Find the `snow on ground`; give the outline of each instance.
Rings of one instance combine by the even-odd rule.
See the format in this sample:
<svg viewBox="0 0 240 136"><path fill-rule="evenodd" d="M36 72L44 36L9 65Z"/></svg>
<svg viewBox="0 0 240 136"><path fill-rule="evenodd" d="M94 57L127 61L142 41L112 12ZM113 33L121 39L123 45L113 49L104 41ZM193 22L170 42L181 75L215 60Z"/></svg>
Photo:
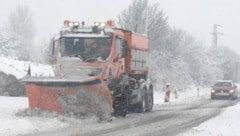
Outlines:
<svg viewBox="0 0 240 136"><path fill-rule="evenodd" d="M226 108L224 112L221 114L203 123L196 127L195 127L188 131L177 136L239 136L240 134L240 128L239 130L240 123L240 119L239 115L240 111L240 103L231 107Z"/></svg>
<svg viewBox="0 0 240 136"><path fill-rule="evenodd" d="M53 76L54 74L52 67L48 65L46 65L34 63L27 61L20 61L12 58L8 58L0 56L0 71L2 71L6 73L7 74L11 74L15 76L19 79L27 75L27 72L30 65L31 69L31 72L32 76Z"/></svg>
<svg viewBox="0 0 240 136"><path fill-rule="evenodd" d="M18 116L14 115L21 109L24 109L28 107L28 101L26 97L5 97L1 96L0 99L0 104L1 102L0 109L1 109L0 116L0 135L5 136L14 136L20 134L28 134L33 133L39 131L44 131L66 127L68 126L68 124L60 121L55 118L34 117L26 117Z"/></svg>
<svg viewBox="0 0 240 136"><path fill-rule="evenodd" d="M0 114L0 122L1 120L0 129L0 135L4 135L13 136L21 134L33 134L40 131L48 131L60 129L69 127L69 125L73 125L70 123L84 123L87 130L95 129L100 129L103 127L111 128L125 122L125 119L115 118L113 123L103 123L100 128L96 123L96 118L86 119L82 120L78 118L64 117L66 119L60 118L57 116L52 116L44 115L45 113L41 114L24 116L23 115L17 116L15 114L20 112L18 111L28 108L28 101L26 97L5 97L1 96L0 101L1 105L0 106L1 111ZM238 112L239 114L240 104L237 105L227 108L223 113L216 117L207 121L196 127L190 130L185 133L179 134L179 136L190 136L194 135L201 136L215 136L219 135L224 136L233 136L238 135L239 130L238 128L240 124ZM199 98L203 97L209 97L209 89L208 88L204 89L200 89L200 97L197 97L197 94L194 89L192 91L188 90L185 92L178 92L180 98L176 99L172 96L169 103L163 103L164 99L163 92L155 93L155 104L161 105L166 104L174 104L179 103L184 101L188 101L190 102ZM145 114L138 115L144 118ZM173 94L170 95L173 96Z"/></svg>
<svg viewBox="0 0 240 136"><path fill-rule="evenodd" d="M95 130L104 127L110 128L118 125L127 121L128 120L121 120L121 118L115 118L115 123L106 123L104 124L99 128L99 125L96 124L96 118L93 118L81 120L80 118L73 118L64 116L59 118L59 115L53 116L47 113L41 112L43 113L38 114L21 113L21 112L22 109L24 111L28 106L28 99L25 97L2 97L4 96L0 97L0 103L2 103L0 106L1 111L0 114L0 118L1 122L0 127L0 135L4 135L13 136L21 134L31 134L35 133L39 131L46 131L55 130L68 127L70 124L75 123L82 123L87 124L82 127L86 127L88 131L89 130L93 129ZM168 104L173 104L181 101L185 99L184 98L188 97L189 99L186 100L190 101L197 98L196 97L196 93L195 92L189 93L183 92L179 92L179 97L178 99L172 98ZM163 93L155 93L156 95L154 96L156 100L154 104L164 104L163 101L164 99L163 94L165 93L161 92ZM144 114L140 114L139 117L144 117ZM207 92L208 88L204 90ZM204 96L205 93L200 94ZM16 113L21 114L17 116ZM188 90L187 92L192 92ZM27 114L26 116L23 114ZM90 129L88 128L91 127Z"/></svg>
<svg viewBox="0 0 240 136"><path fill-rule="evenodd" d="M26 62L13 59L2 57L0 57L0 63L1 63L0 67L0 71L2 71L6 73L6 74L10 74L14 75L18 78L22 78L23 77L27 74L27 70L30 63L31 62Z"/></svg>
<svg viewBox="0 0 240 136"><path fill-rule="evenodd" d="M205 88L199 87L199 95L197 89L198 87L193 86L183 91L178 91L177 94L177 98L175 98L175 96L173 92L174 91L171 91L170 96L170 102L175 102L185 100L185 98L190 98L187 100L196 99L197 96L210 95L210 88ZM165 92L163 91L155 91L154 94L154 104L164 104L164 102Z"/></svg>
<svg viewBox="0 0 240 136"><path fill-rule="evenodd" d="M1 102L0 109L0 135L11 135L24 134L38 131L42 131L50 129L55 129L68 126L66 125L68 124L58 121L60 120L40 117L23 117L14 115L18 112L18 110L29 108L28 107L28 101L26 97L6 97L0 96L0 104ZM47 65L39 64L26 61L20 61L12 58L8 58L1 56L0 57L0 71L2 71L6 73L7 74L11 74L15 76L19 79L22 78L27 75L27 72L30 65L31 69L31 72L32 76L51 76L53 75L53 71L51 66Z"/></svg>
<svg viewBox="0 0 240 136"><path fill-rule="evenodd" d="M63 121L67 119L60 118L57 116L45 116L40 114L39 116L16 116L16 113L19 113L19 110L23 110L28 108L28 101L26 97L6 97L0 96L0 112L0 135L11 136L22 134L28 134L34 133L39 131L43 131L54 130L68 127L70 122L75 122L73 121ZM238 136L239 134L240 119L238 114L240 113L240 104L236 105L228 108L220 115L201 124L197 127L195 127L188 131L178 135L181 136L190 136L194 135L201 136ZM27 73L29 65L31 65L31 74L34 76L52 76L53 72L51 66L49 66L12 59L0 57L0 70L8 74L12 74L19 78L24 77ZM162 105L165 104L175 104L179 102L186 101L190 102L198 97L197 87L193 87L183 91L179 91L177 100L172 92L170 95L170 103L164 103L164 98L165 92L161 91L154 91L154 104ZM199 96L209 96L209 88L199 88ZM97 120L95 119L85 120L77 119L79 120L71 119L77 122L82 123L91 124ZM104 124L110 127L115 125L113 124ZM87 125L84 127L91 127L93 126ZM122 122L117 117L118 122ZM98 128L93 127L94 130Z"/></svg>

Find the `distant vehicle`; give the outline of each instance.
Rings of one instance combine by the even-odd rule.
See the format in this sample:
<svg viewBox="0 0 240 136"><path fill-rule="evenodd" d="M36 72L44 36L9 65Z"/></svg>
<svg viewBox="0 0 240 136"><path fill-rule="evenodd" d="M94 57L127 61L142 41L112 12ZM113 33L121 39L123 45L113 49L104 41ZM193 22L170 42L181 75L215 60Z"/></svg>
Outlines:
<svg viewBox="0 0 240 136"><path fill-rule="evenodd" d="M233 99L237 99L238 97L238 87L234 84L232 80L218 80L220 81L216 81L214 85L212 86L211 95L211 99L215 99L215 98L223 96L232 98Z"/></svg>

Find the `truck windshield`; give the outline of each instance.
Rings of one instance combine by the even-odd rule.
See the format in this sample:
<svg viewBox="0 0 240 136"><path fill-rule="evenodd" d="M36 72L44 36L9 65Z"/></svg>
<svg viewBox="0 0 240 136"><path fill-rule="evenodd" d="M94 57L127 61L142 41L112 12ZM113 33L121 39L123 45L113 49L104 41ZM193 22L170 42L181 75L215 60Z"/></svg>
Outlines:
<svg viewBox="0 0 240 136"><path fill-rule="evenodd" d="M82 59L84 60L82 61L91 61L100 60L105 61L109 55L111 50L112 41L111 37L92 37L88 38L84 37L85 38L73 37L62 37L60 41L61 51L61 55L63 56L78 57Z"/></svg>

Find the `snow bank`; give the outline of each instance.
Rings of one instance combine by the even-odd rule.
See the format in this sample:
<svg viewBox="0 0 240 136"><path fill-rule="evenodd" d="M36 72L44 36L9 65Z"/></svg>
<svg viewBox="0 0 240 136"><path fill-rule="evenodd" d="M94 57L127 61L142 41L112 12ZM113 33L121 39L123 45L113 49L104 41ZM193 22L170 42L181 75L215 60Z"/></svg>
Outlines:
<svg viewBox="0 0 240 136"><path fill-rule="evenodd" d="M17 135L22 134L29 134L34 133L40 131L45 131L57 129L67 127L68 125L69 124L60 121L56 118L52 118L34 117L26 117L18 116L14 115L19 111L17 110L23 109L28 107L28 101L26 97L1 97L0 95L0 104L1 102L0 109L1 109L0 116L1 123L0 124L0 135L9 136Z"/></svg>
<svg viewBox="0 0 240 136"><path fill-rule="evenodd" d="M0 57L0 61L1 65L0 66L0 70L7 74L11 74L17 77L18 79L23 77L27 74L27 70L30 63L29 62L21 61L13 59L2 57Z"/></svg>
<svg viewBox="0 0 240 136"><path fill-rule="evenodd" d="M240 103L236 105L231 107L226 108L224 112L221 114L212 119L209 120L201 124L197 127L195 127L192 129L182 134L177 135L180 136L191 136L195 135L200 136L239 136L240 130L239 131L240 121L239 113L240 109Z"/></svg>
<svg viewBox="0 0 240 136"><path fill-rule="evenodd" d="M34 63L27 61L22 61L16 60L12 58L8 58L0 56L0 71L2 71L7 74L11 74L15 76L19 79L27 75L27 72L30 64L31 68L31 72L32 76L53 76L54 74L53 68L49 65L46 65Z"/></svg>

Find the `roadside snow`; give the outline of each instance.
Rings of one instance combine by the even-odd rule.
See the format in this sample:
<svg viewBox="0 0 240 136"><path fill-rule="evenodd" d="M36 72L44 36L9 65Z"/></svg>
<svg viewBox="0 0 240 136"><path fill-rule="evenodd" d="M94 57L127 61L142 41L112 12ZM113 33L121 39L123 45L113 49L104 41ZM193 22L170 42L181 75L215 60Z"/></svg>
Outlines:
<svg viewBox="0 0 240 136"><path fill-rule="evenodd" d="M44 131L57 129L67 127L68 125L69 124L60 121L55 118L32 117L23 117L14 115L18 112L18 110L24 109L28 107L28 101L26 97L0 97L0 104L1 102L0 109L1 109L0 116L0 135L5 136L13 136L21 134L29 134L40 131Z"/></svg>
<svg viewBox="0 0 240 136"><path fill-rule="evenodd" d="M170 102L181 101L186 99L184 98L189 98L196 99L196 97L201 96L206 96L206 95L208 96L210 92L210 88L204 88L200 87L199 90L199 95L197 89L199 87L195 87L193 86L183 91L178 91L177 94L177 98L175 98L175 96L173 92L174 91L171 91L170 96ZM164 102L164 100L165 92L162 91L158 92L160 91L155 91L154 94L154 104L163 104ZM167 104L166 102L165 104Z"/></svg>
<svg viewBox="0 0 240 136"><path fill-rule="evenodd" d="M16 116L16 113L19 113L19 110L22 110L28 108L28 101L26 97L0 97L0 104L1 102L0 109L1 109L0 116L0 122L1 120L0 129L0 135L14 136L21 134L36 134L36 132L52 131L63 128L67 128L74 123L84 124L83 127L87 128L86 130L107 128L111 128L118 125L122 123L122 125L136 113L129 114L128 119L115 118L113 123L103 123L100 127L95 118L82 120L77 118L74 122L72 117L68 118L66 117L62 119L57 116L49 116L44 114L46 113L38 114L35 116ZM197 127L194 128L185 133L180 134L177 136L190 136L194 135L201 136L215 136L219 135L224 136L239 136L239 131L238 127L240 124L238 112L239 114L240 104L236 105L228 108L220 115L210 120L203 123ZM208 89L202 89L202 94L198 98L195 91L187 91L193 93L179 92L179 98L177 99L173 98L169 103L163 103L163 96L159 94L155 95L155 99L159 100L158 105L168 104L172 105L185 101L189 102L193 101L197 99L201 99L201 97L208 97L209 93ZM139 114L139 118L147 116L143 114ZM135 132L138 129L133 128ZM84 133L85 131L81 132Z"/></svg>
<svg viewBox="0 0 240 136"><path fill-rule="evenodd" d="M177 135L180 136L195 136L193 135L200 136L239 136L240 132L239 125L240 127L240 120L239 116L240 110L240 103L237 104L237 105L230 107L226 108L224 112L218 116L203 123L196 127L195 127L188 131L184 133Z"/></svg>
<svg viewBox="0 0 240 136"><path fill-rule="evenodd" d="M27 72L30 64L31 68L31 72L32 76L53 76L54 74L52 67L50 65L46 65L34 63L27 61L22 61L16 60L12 58L8 58L1 56L0 57L0 71L2 71L7 74L11 74L15 76L19 79L27 75Z"/></svg>
<svg viewBox="0 0 240 136"><path fill-rule="evenodd" d="M95 118L88 120L78 120L74 122L70 117L67 122L66 119L59 119L59 117L52 116L52 117L42 115L36 116L16 116L16 113L19 113L19 110L23 110L28 108L28 99L25 97L4 97L0 96L0 131L0 135L9 136L13 136L21 134L33 134L40 131L50 131L69 127L69 122L76 123L82 123L86 124L85 127L90 127L93 129L97 129L94 124L96 120ZM238 136L240 132L239 128L240 124L240 119L238 114L240 113L240 104L236 105L225 109L225 110L222 114L201 124L197 127L195 127L188 131L184 133L177 135L180 136L190 136L194 135L201 136ZM29 65L31 65L31 74L34 76L53 76L52 66L43 65L24 61L19 61L14 59L6 58L0 56L0 70L8 74L13 74L19 79L25 76L27 72ZM200 88L199 93L201 97L197 97L197 87L193 87L183 91L178 91L178 97L176 100L173 93L170 94L170 103L164 103L164 98L165 92L159 91L154 91L154 105L174 104L185 101L189 101L190 102L198 98L200 99L203 96L209 96L209 88ZM119 123L124 123L124 120L120 118L115 118L116 122L115 125ZM114 126L111 122L101 126L109 127L109 128Z"/></svg>
<svg viewBox="0 0 240 136"><path fill-rule="evenodd" d="M104 123L100 126L96 122L96 118L84 119L85 120L79 119L75 119L71 117L64 116L44 113L45 112L36 113L32 113L27 111L25 112L21 112L28 108L28 99L25 97L5 97L1 96L0 101L1 105L0 106L1 111L0 114L0 122L1 120L0 129L0 135L4 135L13 136L21 134L36 134L37 132L52 131L63 128L66 128L74 124L86 124L81 126L87 129L82 130L89 130L93 129L95 130L105 128L111 128L115 126L122 125L137 113L130 114L128 119L114 118L114 122L110 123ZM196 99L196 93L194 92L188 94L185 92L179 92L179 98L177 99L174 98L170 99L170 103L163 103L164 93L155 93L154 97L155 97L157 104L174 104L186 100L190 101ZM139 114L138 118L144 118L145 114ZM16 112L17 114L19 116L16 116ZM188 98L190 99L183 99ZM204 89L207 90L209 89Z"/></svg>
<svg viewBox="0 0 240 136"><path fill-rule="evenodd" d="M2 57L0 57L0 63L1 63L0 67L0 71L2 71L6 73L7 74L11 74L17 77L18 79L23 77L27 74L27 70L30 63L31 62L26 62L13 59Z"/></svg>

